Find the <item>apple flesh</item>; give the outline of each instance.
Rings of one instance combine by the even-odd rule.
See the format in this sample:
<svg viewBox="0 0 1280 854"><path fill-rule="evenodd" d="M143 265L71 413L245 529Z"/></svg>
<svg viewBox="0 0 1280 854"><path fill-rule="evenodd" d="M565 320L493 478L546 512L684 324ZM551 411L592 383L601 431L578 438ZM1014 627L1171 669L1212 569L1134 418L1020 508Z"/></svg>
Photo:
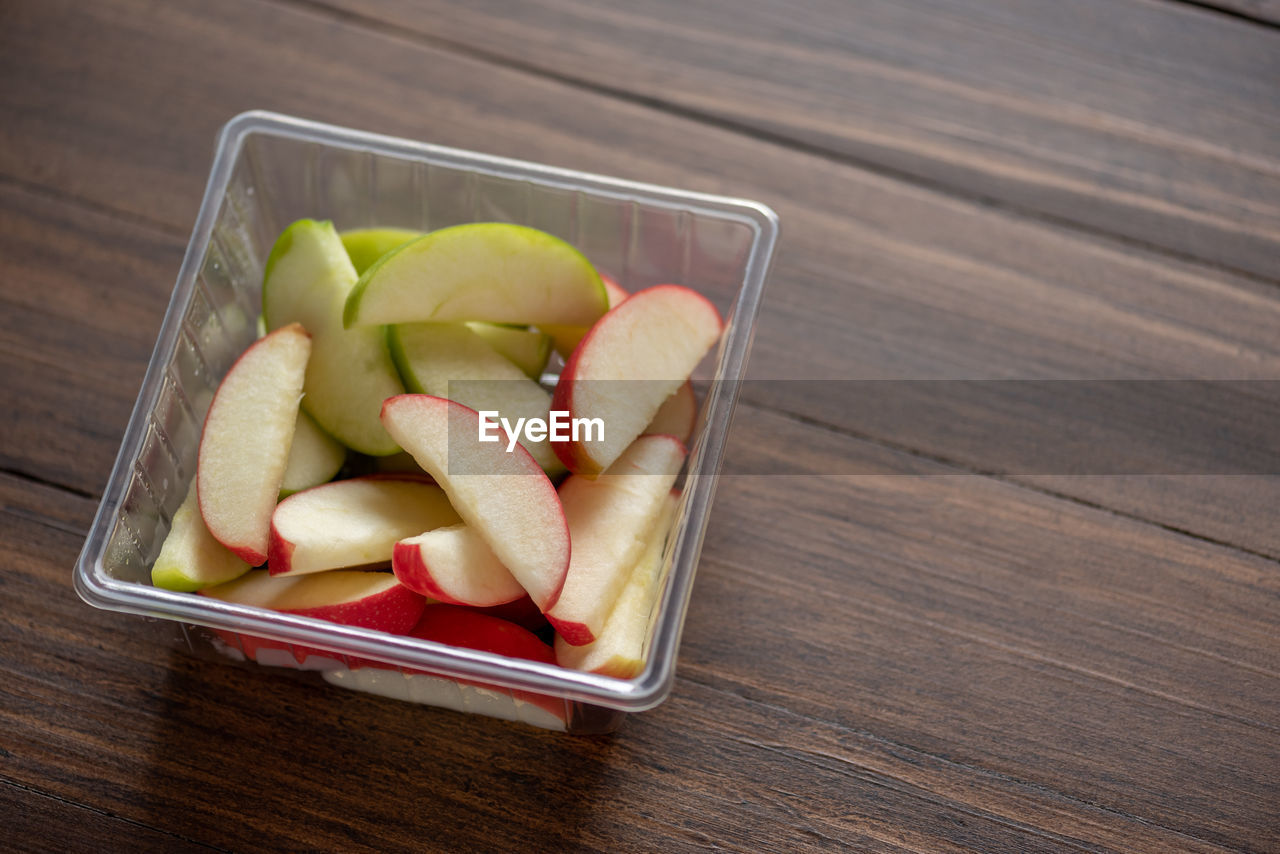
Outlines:
<svg viewBox="0 0 1280 854"><path fill-rule="evenodd" d="M481 537L544 613L556 602L569 565L570 549L569 534L558 496L550 480L525 449L517 444L509 453L504 430L500 443L479 442L479 413L459 403L427 395L403 395L386 401L381 417L387 430L443 488L457 512Z"/></svg>
<svg viewBox="0 0 1280 854"><path fill-rule="evenodd" d="M210 534L244 561L255 566L266 560L271 518L281 487L295 427L312 342L302 326L293 324L257 340L240 356L219 385L206 417L197 459L197 492L201 515Z"/></svg>
<svg viewBox="0 0 1280 854"><path fill-rule="evenodd" d="M376 457L399 451L379 422L381 401L405 391L386 346L385 333L381 326L347 330L342 327L342 308L358 277L332 223L303 219L292 224L281 234L268 257L263 285L263 313L269 330L293 322L301 323L313 338L313 353L307 369L303 406L325 432L356 451Z"/></svg>
<svg viewBox="0 0 1280 854"><path fill-rule="evenodd" d="M405 586L433 599L452 604L487 607L513 602L526 596L525 591L475 530L463 524L435 529L400 541L395 546L392 558L392 570Z"/></svg>
<svg viewBox="0 0 1280 854"><path fill-rule="evenodd" d="M698 401L691 381L686 381L662 404L644 432L649 435L664 434L674 436L687 446L693 434L698 414Z"/></svg>
<svg viewBox="0 0 1280 854"><path fill-rule="evenodd" d="M645 648L657 611L658 598L662 588L664 549L679 501L679 493L674 491L667 497L659 519L640 558L630 572L625 586L596 640L586 645L574 646L557 636L555 643L556 660L561 666L626 679L634 678L642 671L645 663Z"/></svg>
<svg viewBox="0 0 1280 854"><path fill-rule="evenodd" d="M243 575L251 566L220 543L209 533L199 512L196 484L193 482L183 502L173 516L169 531L151 571L153 586L171 590L189 592L228 581Z"/></svg>
<svg viewBox="0 0 1280 854"><path fill-rule="evenodd" d="M538 381L549 360L552 347L551 337L546 333L530 329L489 323L472 322L465 325L491 346L494 350L520 368L522 372L532 380Z"/></svg>
<svg viewBox="0 0 1280 854"><path fill-rule="evenodd" d="M578 250L558 238L532 228L504 223L471 223L433 231L383 256L361 276L346 302L344 320L346 327L424 321L477 321L526 324L554 323L592 325L607 309L607 296L596 270Z"/></svg>
<svg viewBox="0 0 1280 854"><path fill-rule="evenodd" d="M587 644L599 637L606 620L654 530L686 453L684 446L672 436L661 435L639 437L604 474L594 480L572 474L561 486L559 492L572 543L570 564L559 599L546 616L564 642L577 646Z"/></svg>
<svg viewBox="0 0 1280 854"><path fill-rule="evenodd" d="M550 337L554 349L563 359L568 360L573 351L589 330L589 326L554 324L542 324L538 327ZM628 292L624 289L611 277L603 273L599 275L605 288L608 302L608 309L612 309L628 297Z"/></svg>
<svg viewBox="0 0 1280 854"><path fill-rule="evenodd" d="M599 419L605 426L603 438L595 436L552 442L553 449L571 472L592 476L608 468L645 429L668 398L687 380L696 366L720 337L723 323L715 307L695 291L676 285L659 285L631 295L597 322L573 352L556 387L551 409L569 412L570 419Z"/></svg>
<svg viewBox="0 0 1280 854"><path fill-rule="evenodd" d="M363 566L390 561L397 541L438 527L457 524L459 520L443 490L428 479L409 476L377 475L332 482L298 493L279 503L270 521L269 569L272 576L307 574L348 567Z"/></svg>
<svg viewBox="0 0 1280 854"><path fill-rule="evenodd" d="M548 420L551 395L508 360L499 354L467 325L450 323L414 323L389 326L388 342L393 359L409 392L448 398L478 411L497 411L513 423L519 418ZM544 436L540 441L522 440L522 444L545 471L552 476L563 473L564 468Z"/></svg>
<svg viewBox="0 0 1280 854"><path fill-rule="evenodd" d="M346 456L346 448L324 432L306 412L300 409L281 486L281 497L325 483L332 479L343 466Z"/></svg>

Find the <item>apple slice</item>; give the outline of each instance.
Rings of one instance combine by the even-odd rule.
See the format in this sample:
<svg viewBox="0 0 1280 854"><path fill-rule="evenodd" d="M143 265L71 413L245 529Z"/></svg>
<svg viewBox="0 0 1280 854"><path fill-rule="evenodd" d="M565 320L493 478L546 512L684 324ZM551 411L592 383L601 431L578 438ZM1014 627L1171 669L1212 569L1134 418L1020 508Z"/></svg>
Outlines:
<svg viewBox="0 0 1280 854"><path fill-rule="evenodd" d="M271 518L279 494L293 436L311 345L309 336L299 324L293 324L257 340L240 356L219 385L206 417L197 459L197 490L201 514L210 534L246 562L255 566L265 561Z"/></svg>
<svg viewBox="0 0 1280 854"><path fill-rule="evenodd" d="M465 324L497 352L521 369L524 374L534 381L539 380L549 360L552 344L549 334L527 328L477 322Z"/></svg>
<svg viewBox="0 0 1280 854"><path fill-rule="evenodd" d="M426 603L423 597L400 584L391 573L348 570L340 570L312 575L284 578L272 576L265 570L254 570L233 581L202 590L201 594L215 599L397 634L405 634L416 625Z"/></svg>
<svg viewBox="0 0 1280 854"><path fill-rule="evenodd" d="M381 326L347 330L342 326L342 313L346 298L358 278L332 223L304 219L291 224L279 237L268 258L263 285L263 314L270 330L295 321L302 324L313 337L312 356L307 368L303 407L327 433L354 450L374 456L390 455L399 450L379 423L380 404L387 398L405 391L386 346L385 333Z"/></svg>
<svg viewBox="0 0 1280 854"><path fill-rule="evenodd" d="M388 342L393 359L409 392L449 398L478 411L498 411L514 424L517 418L548 420L551 395L508 360L501 356L467 325L452 323L414 323L389 326ZM563 474L564 468L544 436L539 442L523 439L521 443L548 475Z"/></svg>
<svg viewBox="0 0 1280 854"><path fill-rule="evenodd" d="M497 606L518 600L526 595L525 591L475 530L463 524L435 529L396 543L392 558L392 570L405 586L433 599L452 604L485 607Z"/></svg>
<svg viewBox="0 0 1280 854"><path fill-rule="evenodd" d="M663 552L679 501L679 492L673 491L666 499L659 518L638 561L630 572L625 586L596 640L583 646L572 646L559 636L555 639L556 660L561 666L626 679L634 678L643 670L645 649L651 626L657 615L657 600L662 588Z"/></svg>
<svg viewBox="0 0 1280 854"><path fill-rule="evenodd" d="M573 352L556 387L551 409L568 412L570 420L598 420L604 424L603 437L583 432L581 438L551 442L558 456L572 472L592 477L610 466L652 420L663 403L687 380L698 363L720 337L723 323L716 308L698 293L677 285L658 285L630 296L597 322Z"/></svg>
<svg viewBox="0 0 1280 854"><path fill-rule="evenodd" d="M376 227L371 228L348 230L340 234L341 241L357 274L362 274L385 254L416 238L422 236L423 232L399 228Z"/></svg>
<svg viewBox="0 0 1280 854"><path fill-rule="evenodd" d="M564 700L527 691L512 690L471 680L455 679L409 669L401 671L371 662L351 670L328 670L323 677L332 684L411 702L425 703L459 711L474 712L554 730L565 730L567 714ZM408 634L420 639L548 664L555 664L553 649L528 631L504 620L471 609L448 605L432 604L426 607L418 623Z"/></svg>
<svg viewBox="0 0 1280 854"><path fill-rule="evenodd" d="M506 223L472 223L433 231L385 255L363 274L347 300L343 319L347 327L421 321L475 321L528 324L554 323L592 325L607 309L607 296L597 273L584 256L568 243L537 229Z"/></svg>
<svg viewBox="0 0 1280 854"><path fill-rule="evenodd" d="M687 445L695 428L698 412L698 401L691 381L686 381L662 404L644 432L650 435L662 434L671 435Z"/></svg>
<svg viewBox="0 0 1280 854"><path fill-rule="evenodd" d="M281 493L283 497L327 482L333 478L343 466L346 456L346 448L322 430L306 412L299 409L294 434L282 482Z"/></svg>
<svg viewBox="0 0 1280 854"><path fill-rule="evenodd" d="M558 598L570 560L569 533L556 491L550 480L525 449L517 444L509 453L503 429L500 443L479 442L479 413L459 403L427 395L403 395L386 401L381 417L387 430L443 488L460 517L479 534L544 613Z"/></svg>
<svg viewBox="0 0 1280 854"><path fill-rule="evenodd" d="M390 561L397 541L437 527L456 524L459 520L443 490L426 478L408 476L376 475L327 483L296 494L279 503L270 521L269 569L272 576L298 575Z"/></svg>
<svg viewBox="0 0 1280 854"><path fill-rule="evenodd" d="M573 351L589 330L589 326L554 324L540 324L538 328L550 336L554 350L567 361ZM601 272L600 277L606 291L608 302L608 309L612 309L628 297L628 293L611 277Z"/></svg>
<svg viewBox="0 0 1280 854"><path fill-rule="evenodd" d="M193 481L183 502L173 516L169 531L151 571L153 586L171 590L188 592L234 579L248 571L251 566L220 543L209 533L199 511L196 485Z"/></svg>
<svg viewBox="0 0 1280 854"><path fill-rule="evenodd" d="M640 436L603 475L593 480L572 474L561 486L559 492L572 543L572 557L559 599L546 616L558 633L568 644L579 646L592 642L600 635L606 621L661 514L667 496L687 454L683 445L672 436Z"/></svg>

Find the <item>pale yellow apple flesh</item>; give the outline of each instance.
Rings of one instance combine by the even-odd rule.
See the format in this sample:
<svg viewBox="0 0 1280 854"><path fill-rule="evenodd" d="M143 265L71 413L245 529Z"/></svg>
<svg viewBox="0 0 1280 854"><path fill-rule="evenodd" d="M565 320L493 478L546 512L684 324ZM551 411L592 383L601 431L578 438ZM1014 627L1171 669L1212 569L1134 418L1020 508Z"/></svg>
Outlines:
<svg viewBox="0 0 1280 854"><path fill-rule="evenodd" d="M188 592L229 581L250 570L250 565L222 545L209 533L199 512L196 485L193 481L185 499L173 516L169 531L151 571L152 582L154 586L171 590Z"/></svg>
<svg viewBox="0 0 1280 854"><path fill-rule="evenodd" d="M332 482L298 493L279 503L272 517L269 549L270 571L273 576L306 574L391 561L396 541L439 527L457 524L460 520L441 487L424 478L375 475Z"/></svg>
<svg viewBox="0 0 1280 854"><path fill-rule="evenodd" d="M649 424L665 401L681 386L720 337L723 322L714 306L694 291L677 285L659 285L631 295L594 325L570 357L553 396L552 409L567 411L571 419L599 419L604 425L604 436L553 442L553 448L571 472L592 476L608 468Z"/></svg>
<svg viewBox="0 0 1280 854"><path fill-rule="evenodd" d="M551 394L525 375L519 368L498 353L467 325L451 323L395 324L389 327L388 340L393 359L409 392L449 398L478 411L496 411L514 424L518 418L548 419ZM537 442L522 439L521 443L548 474L554 476L565 470L545 437Z"/></svg>
<svg viewBox="0 0 1280 854"><path fill-rule="evenodd" d="M479 414L462 404L427 395L402 395L384 403L382 420L388 431L446 491L455 510L480 536L543 612L556 603L569 563L569 534L556 489L532 457L518 444L508 453L505 432L498 443L479 442Z"/></svg>
<svg viewBox="0 0 1280 854"><path fill-rule="evenodd" d="M343 328L342 313L346 298L359 278L331 222L298 220L284 231L270 253L263 282L263 313L269 330L297 321L313 336L313 353L307 372L303 407L327 433L354 450L374 456L392 454L399 450L379 423L381 401L405 391L386 346L384 328L370 327L348 330Z"/></svg>
<svg viewBox="0 0 1280 854"><path fill-rule="evenodd" d="M255 341L240 357L221 382L207 414L197 459L197 488L201 514L210 534L248 563L255 566L266 560L271 518L279 494L293 436L311 345L310 338L300 325L294 323Z"/></svg>
<svg viewBox="0 0 1280 854"><path fill-rule="evenodd" d="M470 322L465 325L479 336L497 352L521 369L523 373L536 382L541 376L549 360L552 344L550 336L543 332L530 329L488 323Z"/></svg>
<svg viewBox="0 0 1280 854"><path fill-rule="evenodd" d="M698 402L691 382L687 382L682 385L662 404L645 430L645 434L661 434L672 435L687 445L695 428L698 412Z"/></svg>
<svg viewBox="0 0 1280 854"><path fill-rule="evenodd" d="M650 540L686 453L684 446L672 436L640 436L605 473L594 480L572 474L561 486L559 492L573 547L570 564L559 599L546 616L563 640L578 647L597 639L625 584L629 573Z"/></svg>
<svg viewBox="0 0 1280 854"><path fill-rule="evenodd" d="M542 324L538 327L550 337L553 349L565 360L569 359L573 351L589 330L589 326L581 326L558 324ZM609 276L601 273L601 280L605 287L608 300L608 309L612 309L628 296L628 292Z"/></svg>
<svg viewBox="0 0 1280 854"><path fill-rule="evenodd" d="M348 298L343 319L347 327L423 321L477 321L526 324L554 323L592 325L607 309L607 296L596 271L581 253L565 241L535 229L506 223L472 223L433 231L385 255L363 274Z"/></svg>
<svg viewBox="0 0 1280 854"><path fill-rule="evenodd" d="M674 492L667 497L659 518L638 561L630 571L626 585L609 615L598 638L589 644L574 647L558 636L555 641L556 662L565 667L598 673L623 679L632 679L642 671L645 663L645 648L652 625L657 615L657 606L664 579L663 568L664 549L679 502L679 494Z"/></svg>
<svg viewBox="0 0 1280 854"><path fill-rule="evenodd" d="M322 484L332 479L343 466L346 456L346 448L322 430L306 412L300 408L281 488L282 497Z"/></svg>
<svg viewBox="0 0 1280 854"><path fill-rule="evenodd" d="M464 524L434 529L402 540L395 547L392 560L393 571L403 584L427 597L447 603L480 607L490 607L515 601L526 595L523 587L511 574L476 531Z"/></svg>

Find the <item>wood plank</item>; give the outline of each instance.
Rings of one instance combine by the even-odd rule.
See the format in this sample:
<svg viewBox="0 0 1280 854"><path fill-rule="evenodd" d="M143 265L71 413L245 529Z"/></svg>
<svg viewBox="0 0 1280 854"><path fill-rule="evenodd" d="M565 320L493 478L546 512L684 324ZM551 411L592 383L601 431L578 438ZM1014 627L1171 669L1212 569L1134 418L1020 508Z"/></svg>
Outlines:
<svg viewBox="0 0 1280 854"><path fill-rule="evenodd" d="M51 839L57 838L57 850L66 854L96 854L102 850L169 853L190 851L207 852L216 849L101 813L28 789L0 781L0 810L6 817L5 837L6 849L14 854L25 852L48 852L51 848Z"/></svg>
<svg viewBox="0 0 1280 854"><path fill-rule="evenodd" d="M982 478L932 474L915 459L750 409L740 440L752 449L804 448L815 470L840 443L869 469L917 471L915 477L727 477L720 489L672 702L632 720L616 738L576 740L304 685L264 673L169 655L136 618L91 611L66 592L67 575L93 502L0 476L0 541L4 544L10 619L0 622L8 776L16 782L214 845L408 847L424 838L464 847L481 828L498 847L618 848L618 840L755 848L776 843L799 851L862 843L884 850L1017 849L1203 850L1268 844L1280 679L1276 673L1275 576L1270 564L1131 522L1120 530L1109 515L1047 499L1028 503L1025 491ZM487 795L517 784L540 797L499 803ZM407 824L396 805L431 802ZM764 516L778 520L766 533L751 522ZM249 776L258 781L250 798L237 782ZM994 536L974 539L973 530L994 525ZM335 780L361 778L359 794Z"/></svg>
<svg viewBox="0 0 1280 854"><path fill-rule="evenodd" d="M425 5L405 0L329 0L323 3L438 44L456 45L491 59L724 122L961 193L1273 279L1280 274L1280 31L1173 2L933 0L908 4L886 0L725 3L654 0L617 6L582 0L547 0L515 6L440 0Z"/></svg>
<svg viewBox="0 0 1280 854"><path fill-rule="evenodd" d="M142 15L135 0L118 0L63 14L56 3L16 7L1 35L0 66L29 85L0 92L12 144L0 147L0 174L43 182L57 192L144 220L178 236L195 215L216 125L240 109L256 106L301 109L318 118L645 180L761 198L777 207L787 230L756 340L751 376L761 379L1131 378L1274 379L1280 374L1280 304L1272 287L1204 268L1102 243L646 108L625 104L388 36L335 25L328 17L244 0L212 7L168 4L145 14L168 38L142 40L128 23ZM1277 478L1074 478L1037 486L1202 536L1280 557L1280 529L1255 522L1280 500ZM161 252L134 231L126 252L157 259L145 274L146 287L159 289L176 273L177 240ZM855 407L826 416L816 402L800 400L798 414L886 441L895 440ZM50 273L59 289L106 277L124 294L137 274L113 278L114 262L80 278ZM113 327L133 353L145 353L155 327L139 323ZM97 474L76 481L64 470L54 479L96 490L110 462L98 462ZM315 48L313 53L278 50L274 33ZM65 56L87 57L88 76L66 73ZM107 242L111 229L100 223L83 229ZM170 99L174 90L202 108L193 111ZM13 196L12 207L55 203ZM791 408L797 400L757 399L758 403ZM111 146L84 147L82 138L114 140ZM939 405L938 422L956 417L948 405ZM919 452L946 457L947 448L923 446ZM229 64L225 57L243 48L249 57ZM134 103L156 105L139 120ZM423 67L431 70L431 86L419 85ZM28 240L5 251L19 257ZM62 43L56 54L38 47ZM41 381L66 383L62 374Z"/></svg>
<svg viewBox="0 0 1280 854"><path fill-rule="evenodd" d="M1271 24L1280 24L1280 0L1203 0L1190 0L1192 4L1220 10L1229 14L1237 15L1248 20ZM1177 2L1187 2L1187 0L1177 0Z"/></svg>

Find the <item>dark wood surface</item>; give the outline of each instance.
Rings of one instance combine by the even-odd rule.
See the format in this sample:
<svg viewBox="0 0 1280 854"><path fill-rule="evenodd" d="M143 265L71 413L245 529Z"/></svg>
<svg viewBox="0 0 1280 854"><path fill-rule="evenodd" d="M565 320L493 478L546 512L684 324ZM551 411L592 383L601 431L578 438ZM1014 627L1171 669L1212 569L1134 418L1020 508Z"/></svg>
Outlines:
<svg viewBox="0 0 1280 854"><path fill-rule="evenodd" d="M960 418L971 400L941 394L916 430L796 382L749 386L732 431L729 469L718 491L671 698L608 737L576 738L299 683L267 671L214 666L175 649L141 619L92 610L73 595L70 572L109 472L197 210L217 128L237 111L260 107L408 137L677 186L757 198L777 208L785 228L750 361L754 380L931 379L1280 379L1280 13L1270 2L870 2L412 3L381 0L0 3L0 349L5 400L0 447L0 784L7 850L549 850L1280 851L1280 478L1272 474L1073 476L1031 470L997 474L934 428ZM1153 428L1152 455L1184 441L1185 422ZM1209 458L1249 459L1250 448L1212 445ZM1032 416L1052 424L1071 414L1046 406Z"/></svg>

